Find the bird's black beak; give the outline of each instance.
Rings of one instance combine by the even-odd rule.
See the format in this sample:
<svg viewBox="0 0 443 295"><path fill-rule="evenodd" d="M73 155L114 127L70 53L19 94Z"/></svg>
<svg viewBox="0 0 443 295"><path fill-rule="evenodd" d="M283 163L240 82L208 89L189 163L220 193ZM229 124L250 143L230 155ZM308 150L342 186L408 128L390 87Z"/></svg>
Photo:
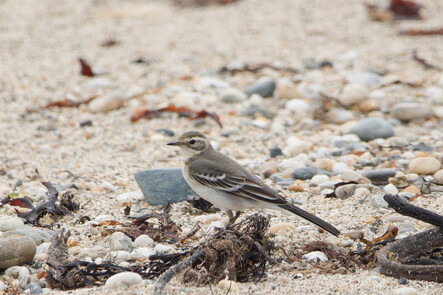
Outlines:
<svg viewBox="0 0 443 295"><path fill-rule="evenodd" d="M174 146L180 146L184 144L181 142L169 142L171 143L167 143L167 145Z"/></svg>

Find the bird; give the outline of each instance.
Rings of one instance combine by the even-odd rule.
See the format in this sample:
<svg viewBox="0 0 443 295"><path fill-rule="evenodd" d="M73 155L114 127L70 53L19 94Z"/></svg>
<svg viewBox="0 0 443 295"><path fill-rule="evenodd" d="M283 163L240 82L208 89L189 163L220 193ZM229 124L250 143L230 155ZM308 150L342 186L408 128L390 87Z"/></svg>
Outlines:
<svg viewBox="0 0 443 295"><path fill-rule="evenodd" d="M266 184L258 177L226 155L214 149L207 137L198 131L187 131L180 136L178 141L167 143L170 146L176 146L180 148L182 153L182 173L184 178L191 188L202 198L221 210L225 210L229 218L228 225L233 224L243 211L247 209L262 208L291 212L311 222L336 236L340 236L340 231L331 224L316 216L288 202L288 200Z"/></svg>

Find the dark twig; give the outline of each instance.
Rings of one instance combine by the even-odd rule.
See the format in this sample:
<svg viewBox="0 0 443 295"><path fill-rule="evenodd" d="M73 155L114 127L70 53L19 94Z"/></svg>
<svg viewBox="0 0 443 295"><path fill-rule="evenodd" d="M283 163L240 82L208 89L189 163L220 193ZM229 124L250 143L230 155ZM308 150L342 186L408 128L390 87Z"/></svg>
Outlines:
<svg viewBox="0 0 443 295"><path fill-rule="evenodd" d="M182 261L169 269L160 276L154 284L153 295L161 295L165 286L174 276L178 274L186 268L194 263L205 254L201 251L197 251L191 256L185 260Z"/></svg>
<svg viewBox="0 0 443 295"><path fill-rule="evenodd" d="M403 215L409 216L413 218L418 219L430 224L443 228L443 216L437 214L430 211L413 205L408 203L401 199L398 195L393 196L395 195L385 194L384 199L389 205L392 208L397 212Z"/></svg>

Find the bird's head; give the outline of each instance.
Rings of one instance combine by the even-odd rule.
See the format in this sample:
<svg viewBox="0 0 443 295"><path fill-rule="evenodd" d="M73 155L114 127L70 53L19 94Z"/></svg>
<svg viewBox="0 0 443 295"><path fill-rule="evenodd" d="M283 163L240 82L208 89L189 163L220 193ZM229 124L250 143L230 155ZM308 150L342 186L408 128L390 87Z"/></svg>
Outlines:
<svg viewBox="0 0 443 295"><path fill-rule="evenodd" d="M178 140L179 141L168 143L167 145L175 146L179 146L185 158L188 158L212 148L212 147L208 139L201 133L197 131L189 131L182 134Z"/></svg>

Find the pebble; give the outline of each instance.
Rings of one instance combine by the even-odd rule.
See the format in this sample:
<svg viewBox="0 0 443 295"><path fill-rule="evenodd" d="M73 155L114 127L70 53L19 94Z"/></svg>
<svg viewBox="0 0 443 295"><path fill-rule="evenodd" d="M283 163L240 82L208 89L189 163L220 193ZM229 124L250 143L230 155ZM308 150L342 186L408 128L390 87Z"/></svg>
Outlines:
<svg viewBox="0 0 443 295"><path fill-rule="evenodd" d="M162 244L158 244L154 247L154 251L158 254L160 254L168 252L174 249L173 247L166 245Z"/></svg>
<svg viewBox="0 0 443 295"><path fill-rule="evenodd" d="M20 288L25 289L25 286L29 284L30 278L30 273L28 269L29 268L18 266L13 266L6 269L4 274L10 277L17 278L19 281Z"/></svg>
<svg viewBox="0 0 443 295"><path fill-rule="evenodd" d="M0 216L0 232L15 230L18 228L23 226L24 224L23 220L21 218L14 216Z"/></svg>
<svg viewBox="0 0 443 295"><path fill-rule="evenodd" d="M153 247L155 244L153 239L147 235L140 235L134 240L133 245L135 248L148 247Z"/></svg>
<svg viewBox="0 0 443 295"><path fill-rule="evenodd" d="M360 84L368 86L373 86L379 84L381 81L381 76L375 73L371 72L366 72L352 71L345 74L347 80L349 84Z"/></svg>
<svg viewBox="0 0 443 295"><path fill-rule="evenodd" d="M280 222L271 226L268 230L269 233L276 234L281 231L288 230L295 230L296 228L296 226L294 224L286 222Z"/></svg>
<svg viewBox="0 0 443 295"><path fill-rule="evenodd" d="M79 254L77 255L80 260L87 258L85 257L90 257L93 259L94 259L105 256L108 252L106 248L100 245L95 245L89 248L81 248Z"/></svg>
<svg viewBox="0 0 443 295"><path fill-rule="evenodd" d="M155 255L156 253L153 248L149 247L142 247L135 249L130 253L130 257L133 258L137 259L142 258L148 258L152 255Z"/></svg>
<svg viewBox="0 0 443 295"><path fill-rule="evenodd" d="M36 245L35 241L31 238L26 236L10 236L12 237L0 238L0 269L4 269L12 266L19 265L31 262L35 255L36 251Z"/></svg>
<svg viewBox="0 0 443 295"><path fill-rule="evenodd" d="M46 254L51 244L51 242L46 242L41 244L37 247L36 254Z"/></svg>
<svg viewBox="0 0 443 295"><path fill-rule="evenodd" d="M42 294L43 292L43 291L39 284L35 282L31 282L29 285L30 294Z"/></svg>
<svg viewBox="0 0 443 295"><path fill-rule="evenodd" d="M239 288L239 283L235 282L236 281L228 280L227 278L222 280L217 284L218 287L222 289L227 290L230 292L238 292Z"/></svg>
<svg viewBox="0 0 443 295"><path fill-rule="evenodd" d="M376 208L387 208L389 207L387 202L383 199L384 194L376 194L372 196L370 201L372 205Z"/></svg>
<svg viewBox="0 0 443 295"><path fill-rule="evenodd" d="M291 99L295 98L300 97L300 93L297 88L297 87L291 80L282 78L284 79L279 79L277 82L277 94L278 98L283 99Z"/></svg>
<svg viewBox="0 0 443 295"><path fill-rule="evenodd" d="M274 158L278 156L283 155L283 153L281 149L282 148L276 147L272 148L270 150L270 157L273 158Z"/></svg>
<svg viewBox="0 0 443 295"><path fill-rule="evenodd" d="M409 165L409 168L412 173L423 174L430 174L435 172L441 169L441 165L440 161L432 157L419 157L412 160Z"/></svg>
<svg viewBox="0 0 443 295"><path fill-rule="evenodd" d="M347 168L340 170L340 175L341 179L345 180L346 181L355 181L363 177L362 176L360 173L359 173L351 169Z"/></svg>
<svg viewBox="0 0 443 295"><path fill-rule="evenodd" d="M391 177L395 176L396 172L396 170L388 168L384 168L380 169L377 169L368 171L364 173L363 172L363 176L371 180L372 183L377 184L387 183L389 177Z"/></svg>
<svg viewBox="0 0 443 295"><path fill-rule="evenodd" d="M327 158L320 158L316 160L315 164L319 169L331 172L333 171L333 168L336 163L337 162L333 159Z"/></svg>
<svg viewBox="0 0 443 295"><path fill-rule="evenodd" d="M432 114L432 108L428 105L419 103L411 102L406 102L402 103L399 103L393 106L391 110L391 114L396 118L402 121L410 121L416 119L425 119L429 118Z"/></svg>
<svg viewBox="0 0 443 295"><path fill-rule="evenodd" d="M443 88L432 86L425 90L425 95L426 97L432 104L437 105L443 105Z"/></svg>
<svg viewBox="0 0 443 295"><path fill-rule="evenodd" d="M329 181L329 176L321 174L319 175L315 175L311 178L310 183L314 185L319 185L328 181Z"/></svg>
<svg viewBox="0 0 443 295"><path fill-rule="evenodd" d="M336 196L341 199L346 199L354 195L354 193L358 186L355 184L349 184L347 185L343 185L337 188L335 191Z"/></svg>
<svg viewBox="0 0 443 295"><path fill-rule="evenodd" d="M394 290L394 295L418 295L419 293L415 288L409 287L405 287L401 288Z"/></svg>
<svg viewBox="0 0 443 295"><path fill-rule="evenodd" d="M7 285L0 280L0 292L2 292L6 290L7 289Z"/></svg>
<svg viewBox="0 0 443 295"><path fill-rule="evenodd" d="M197 195L189 186L183 177L181 168L163 168L161 169L152 169L140 171L134 174L137 183L141 189L146 200L151 205L166 205L169 203L176 203L188 199L188 197Z"/></svg>
<svg viewBox="0 0 443 295"><path fill-rule="evenodd" d="M257 94L264 98L267 97L273 96L274 91L276 87L276 81L273 79L269 78L265 78L260 80L255 84L249 87L245 92L246 95L250 96L253 94Z"/></svg>
<svg viewBox="0 0 443 295"><path fill-rule="evenodd" d="M319 251L314 251L309 253L308 253L302 256L302 259L305 260L310 261L308 262L328 261L328 258L323 252Z"/></svg>
<svg viewBox="0 0 443 295"><path fill-rule="evenodd" d="M285 108L290 111L297 121L298 121L306 117L312 117L311 107L310 106L305 100L299 99L291 99L285 104Z"/></svg>
<svg viewBox="0 0 443 295"><path fill-rule="evenodd" d="M371 195L371 191L368 188L364 187L359 187L355 189L353 196L353 198L359 199L364 199Z"/></svg>
<svg viewBox="0 0 443 295"><path fill-rule="evenodd" d="M403 277L404 278L400 278L398 282L400 285L405 285L409 282L408 281L407 279Z"/></svg>
<svg viewBox="0 0 443 295"><path fill-rule="evenodd" d="M141 283L142 282L142 278L139 274L131 272L122 272L117 274L116 274L107 279L106 284L105 282L105 287L109 289L128 288Z"/></svg>
<svg viewBox="0 0 443 295"><path fill-rule="evenodd" d="M433 180L440 183L443 183L443 169L436 171L433 176Z"/></svg>
<svg viewBox="0 0 443 295"><path fill-rule="evenodd" d="M8 231L0 235L0 238L4 238L17 235L26 236L31 238L35 241L36 245L40 245L44 242L52 240L52 236L48 233L44 231L34 227L26 225L24 225L14 230Z"/></svg>
<svg viewBox="0 0 443 295"><path fill-rule="evenodd" d="M120 251L118 250L127 251L131 251L133 247L131 239L123 233L121 232L114 232L110 237L109 239L109 243L111 251Z"/></svg>
<svg viewBox="0 0 443 295"><path fill-rule="evenodd" d="M117 190L117 188L112 184L110 182L104 181L100 186L100 188L102 188L109 191L114 192L118 191Z"/></svg>
<svg viewBox="0 0 443 295"><path fill-rule="evenodd" d="M333 165L332 171L335 173L339 173L343 170L345 169L349 169L347 164L339 162Z"/></svg>
<svg viewBox="0 0 443 295"><path fill-rule="evenodd" d="M112 263L118 264L124 261L127 261L130 257L130 253L125 251L111 251L107 253L103 259L103 261L107 262Z"/></svg>
<svg viewBox="0 0 443 295"><path fill-rule="evenodd" d="M245 94L238 90L234 88L226 88L221 91L220 96L221 101L225 103L235 103L243 101L247 99L247 97Z"/></svg>
<svg viewBox="0 0 443 295"><path fill-rule="evenodd" d="M434 113L439 119L443 119L443 106L439 106L434 108Z"/></svg>
<svg viewBox="0 0 443 295"><path fill-rule="evenodd" d="M398 194L399 191L398 190L393 184L389 184L385 186L384 185L383 191L389 194L394 194L392 195Z"/></svg>
<svg viewBox="0 0 443 295"><path fill-rule="evenodd" d="M373 140L379 138L387 138L391 137L395 135L394 130L392 126L388 121L381 118L364 118L359 121L348 133L356 134L360 139L364 141L368 141Z"/></svg>
<svg viewBox="0 0 443 295"><path fill-rule="evenodd" d="M308 84L304 83L306 84L301 84L299 88L301 97L313 100L321 99L322 97L322 93L324 92L324 88L322 85L316 84Z"/></svg>
<svg viewBox="0 0 443 295"><path fill-rule="evenodd" d="M139 191L136 191L132 192L128 192L118 195L116 198L119 203L119 204L128 203L133 203L140 200L143 200L143 193Z"/></svg>
<svg viewBox="0 0 443 295"><path fill-rule="evenodd" d="M301 153L308 153L312 147L313 146L312 142L304 141L300 141L302 140L289 144L287 147L284 148L283 153L285 155L289 157L293 157Z"/></svg>
<svg viewBox="0 0 443 295"><path fill-rule="evenodd" d="M348 84L343 87L342 94L338 97L338 101L343 105L347 107L361 102L367 99L369 91L367 86L360 84Z"/></svg>
<svg viewBox="0 0 443 295"><path fill-rule="evenodd" d="M348 110L339 108L333 108L328 112L326 113L324 118L327 123L338 124L342 124L350 121L354 119L355 117L354 113Z"/></svg>
<svg viewBox="0 0 443 295"><path fill-rule="evenodd" d="M355 240L359 240L364 237L364 232L360 230L355 230L348 233L350 239Z"/></svg>
<svg viewBox="0 0 443 295"><path fill-rule="evenodd" d="M129 94L125 92L121 91L115 91L106 94L102 96L96 98L88 104L88 108L91 112L95 113L102 112L107 112L112 110L117 109L123 106L124 102L129 96Z"/></svg>
<svg viewBox="0 0 443 295"><path fill-rule="evenodd" d="M297 179L303 180L310 179L317 174L322 172L317 168L315 167L301 167L303 168L298 168L292 171L292 178Z"/></svg>
<svg viewBox="0 0 443 295"><path fill-rule="evenodd" d="M352 247L354 243L353 242L351 239L345 239L341 240L339 245L342 247L349 248L347 247Z"/></svg>

